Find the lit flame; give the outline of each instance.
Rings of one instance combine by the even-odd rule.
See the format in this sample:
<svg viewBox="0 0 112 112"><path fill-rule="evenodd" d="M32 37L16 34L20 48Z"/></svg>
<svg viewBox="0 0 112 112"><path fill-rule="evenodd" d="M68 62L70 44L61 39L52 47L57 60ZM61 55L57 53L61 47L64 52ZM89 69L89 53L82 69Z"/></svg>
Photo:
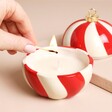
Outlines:
<svg viewBox="0 0 112 112"><path fill-rule="evenodd" d="M41 48L37 46L35 47L38 49L46 51L52 52L57 54L58 53L57 48L57 43L55 35L53 35L50 43L50 46L45 48Z"/></svg>
<svg viewBox="0 0 112 112"><path fill-rule="evenodd" d="M50 47L57 47L57 43L55 35L53 35L51 40L50 43Z"/></svg>

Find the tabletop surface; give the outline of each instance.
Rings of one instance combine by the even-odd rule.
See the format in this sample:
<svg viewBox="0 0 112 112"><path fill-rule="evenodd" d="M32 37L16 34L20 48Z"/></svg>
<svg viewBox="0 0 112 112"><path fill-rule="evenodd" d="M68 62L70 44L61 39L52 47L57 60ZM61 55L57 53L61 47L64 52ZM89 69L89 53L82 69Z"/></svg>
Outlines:
<svg viewBox="0 0 112 112"><path fill-rule="evenodd" d="M37 95L26 83L23 76L22 69L22 61L25 55L21 53L17 53L17 54L13 56L9 55L6 51L2 51L4 52L0 52L0 112L8 112L6 111L13 112L61 112L107 112L105 111L110 112L112 111L112 94L95 86L91 84L88 84L87 87L78 94L75 96L69 99L59 100L52 100L43 98ZM69 24L76 20L84 17L88 13L87 12L91 7L96 9L100 17L112 23L112 5L111 7L112 1L110 0L77 0L17 0L23 7L24 9L27 13L31 20L32 25L34 29L38 42L38 46L45 46L49 45L50 40L53 34L54 35L55 33L58 43L59 46L61 42L61 38L65 30ZM97 71L99 70L94 69Z"/></svg>

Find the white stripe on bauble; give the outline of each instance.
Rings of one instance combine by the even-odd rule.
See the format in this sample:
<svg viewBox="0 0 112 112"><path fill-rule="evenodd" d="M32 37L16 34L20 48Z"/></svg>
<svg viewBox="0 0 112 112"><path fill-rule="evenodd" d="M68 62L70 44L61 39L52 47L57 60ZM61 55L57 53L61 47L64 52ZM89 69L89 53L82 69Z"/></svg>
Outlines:
<svg viewBox="0 0 112 112"><path fill-rule="evenodd" d="M65 88L60 81L57 76L49 77L42 76L41 74L38 74L38 77L41 83L47 94L49 98L56 99L61 99L67 97L67 92Z"/></svg>
<svg viewBox="0 0 112 112"><path fill-rule="evenodd" d="M112 33L112 26L111 26L108 24L102 21L99 21L99 23L103 25L110 33L111 35Z"/></svg>
<svg viewBox="0 0 112 112"><path fill-rule="evenodd" d="M101 40L98 33L94 22L93 22L89 24L85 32L85 44L87 52L93 57L95 58L96 57L102 57L107 56L107 53Z"/></svg>
<svg viewBox="0 0 112 112"><path fill-rule="evenodd" d="M92 70L93 72L92 65L93 64L89 64L87 67L80 71L80 72L82 75L85 81L85 85L83 86L85 86L90 82L92 75Z"/></svg>
<svg viewBox="0 0 112 112"><path fill-rule="evenodd" d="M63 45L68 46L70 46L71 41L71 37L75 29L80 25L86 22L87 21L80 21L78 22L77 22L70 26L66 32L64 36L63 43Z"/></svg>

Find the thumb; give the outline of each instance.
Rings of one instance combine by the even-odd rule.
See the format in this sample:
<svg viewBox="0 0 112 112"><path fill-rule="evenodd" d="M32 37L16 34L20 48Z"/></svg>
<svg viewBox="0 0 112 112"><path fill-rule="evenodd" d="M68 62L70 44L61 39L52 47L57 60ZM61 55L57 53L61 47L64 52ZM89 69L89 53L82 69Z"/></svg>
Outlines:
<svg viewBox="0 0 112 112"><path fill-rule="evenodd" d="M6 32L2 30L0 30L0 50L13 50L22 52L31 53L36 51L36 47L34 47L33 43L29 40L24 37L16 35Z"/></svg>

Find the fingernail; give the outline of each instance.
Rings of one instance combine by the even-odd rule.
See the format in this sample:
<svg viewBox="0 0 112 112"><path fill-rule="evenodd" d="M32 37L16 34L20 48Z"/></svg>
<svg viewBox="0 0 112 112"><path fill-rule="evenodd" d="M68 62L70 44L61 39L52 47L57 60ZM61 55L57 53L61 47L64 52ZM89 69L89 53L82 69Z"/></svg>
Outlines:
<svg viewBox="0 0 112 112"><path fill-rule="evenodd" d="M36 47L35 47L32 45L26 45L24 49L25 52L28 53L32 53L36 51Z"/></svg>

